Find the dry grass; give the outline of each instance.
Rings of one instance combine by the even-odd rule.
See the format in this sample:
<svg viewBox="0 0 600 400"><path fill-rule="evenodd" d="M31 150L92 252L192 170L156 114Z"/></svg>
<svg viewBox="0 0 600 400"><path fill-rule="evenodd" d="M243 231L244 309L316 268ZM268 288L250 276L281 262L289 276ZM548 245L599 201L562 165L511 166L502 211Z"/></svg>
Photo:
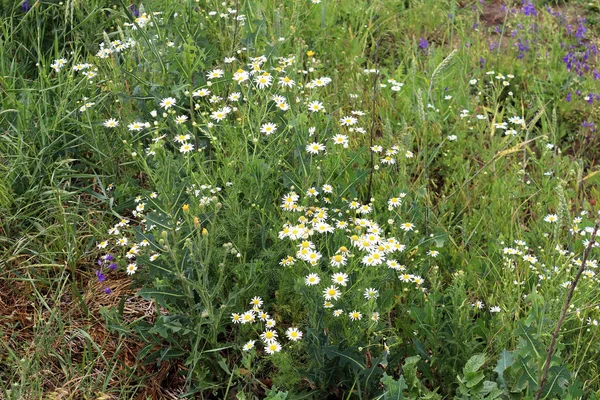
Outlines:
<svg viewBox="0 0 600 400"><path fill-rule="evenodd" d="M162 362L160 366L142 364L137 355L145 345L138 337L120 335L109 330L101 313L102 309L118 309L123 298L123 324L130 324L137 320L154 321L156 310L154 303L133 295L130 286L131 280L125 276L111 280L112 294L105 294L101 283L82 276L79 281L87 281L82 298L85 308L66 290L56 301L45 295L41 298L36 293L33 283L17 279L14 275L10 274L0 281L0 339L4 344L0 351L0 360L18 359L29 360L38 364L33 375L19 365L11 370L0 370L3 381L9 384L27 382L36 382L39 386L24 398L65 399L82 399L86 398L109 399L124 398L111 392L95 391L90 398L90 382L105 382L106 387L114 389L126 386L137 387L136 393L126 398L145 399L175 399L183 389L184 379L176 373L183 367L177 363ZM23 389L23 395L29 391Z"/></svg>

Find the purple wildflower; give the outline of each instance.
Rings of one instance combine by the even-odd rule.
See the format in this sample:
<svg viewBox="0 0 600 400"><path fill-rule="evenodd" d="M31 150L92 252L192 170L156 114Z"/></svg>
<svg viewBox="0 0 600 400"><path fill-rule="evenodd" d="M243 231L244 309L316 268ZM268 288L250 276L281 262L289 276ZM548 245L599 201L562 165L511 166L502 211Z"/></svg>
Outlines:
<svg viewBox="0 0 600 400"><path fill-rule="evenodd" d="M524 57L525 53L529 52L530 49L528 40L525 40L524 42L519 39L516 44L518 49L518 59L522 59Z"/></svg>
<svg viewBox="0 0 600 400"><path fill-rule="evenodd" d="M99 282L104 282L106 279L106 277L101 271L97 270L96 273L97 278Z"/></svg>
<svg viewBox="0 0 600 400"><path fill-rule="evenodd" d="M118 267L116 263L112 263L107 267L112 270L116 270Z"/></svg>
<svg viewBox="0 0 600 400"><path fill-rule="evenodd" d="M535 6L531 1L527 0L523 0L522 5L522 10L521 8L522 13L526 16L537 16L537 12Z"/></svg>
<svg viewBox="0 0 600 400"><path fill-rule="evenodd" d="M109 294L113 293L112 292L110 288L107 287L103 289L104 293Z"/></svg>
<svg viewBox="0 0 600 400"><path fill-rule="evenodd" d="M593 122L585 121L581 124L581 127L586 128L594 128L594 126L595 126Z"/></svg>
<svg viewBox="0 0 600 400"><path fill-rule="evenodd" d="M429 47L429 43L426 38L421 38L419 39L419 43L418 45L420 49L425 50Z"/></svg>
<svg viewBox="0 0 600 400"><path fill-rule="evenodd" d="M139 10L136 6L132 4L132 5L129 6L130 13L131 12L136 18L140 16Z"/></svg>
<svg viewBox="0 0 600 400"><path fill-rule="evenodd" d="M24 12L28 12L31 8L31 6L28 1L29 0L25 0L22 4L21 7Z"/></svg>
<svg viewBox="0 0 600 400"><path fill-rule="evenodd" d="M565 99L567 101L565 102L570 102L571 100L571 92L568 92Z"/></svg>
<svg viewBox="0 0 600 400"><path fill-rule="evenodd" d="M575 37L579 39L583 39L587 30L588 29L584 26L585 20L585 19L581 20L580 20L577 28L575 33Z"/></svg>

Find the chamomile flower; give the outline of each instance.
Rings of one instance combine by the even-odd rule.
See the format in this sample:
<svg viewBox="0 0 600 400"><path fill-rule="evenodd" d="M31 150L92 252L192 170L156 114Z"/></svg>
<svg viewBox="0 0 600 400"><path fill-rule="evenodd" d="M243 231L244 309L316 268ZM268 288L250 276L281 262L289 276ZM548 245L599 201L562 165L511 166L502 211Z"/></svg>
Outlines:
<svg viewBox="0 0 600 400"><path fill-rule="evenodd" d="M241 323L242 319L240 314L236 313L232 313L231 315L231 319L234 324L237 324Z"/></svg>
<svg viewBox="0 0 600 400"><path fill-rule="evenodd" d="M373 299L378 297L379 295L379 293L376 289L372 288L368 288L364 290L363 296L368 300Z"/></svg>
<svg viewBox="0 0 600 400"><path fill-rule="evenodd" d="M347 284L348 279L348 275L345 273L340 272L333 275L331 279L333 283L343 286L346 286Z"/></svg>
<svg viewBox="0 0 600 400"><path fill-rule="evenodd" d="M271 86L273 77L267 73L264 73L264 74L257 76L254 80L255 83L259 89L263 89Z"/></svg>
<svg viewBox="0 0 600 400"><path fill-rule="evenodd" d="M347 261L346 257L341 254L336 254L330 258L330 264L335 267L338 267L345 266Z"/></svg>
<svg viewBox="0 0 600 400"><path fill-rule="evenodd" d="M274 328L276 325L276 321L273 319L270 318L265 321L265 326L268 328Z"/></svg>
<svg viewBox="0 0 600 400"><path fill-rule="evenodd" d="M178 143L184 143L190 140L191 136L188 134L181 134L177 136L176 136L174 140Z"/></svg>
<svg viewBox="0 0 600 400"><path fill-rule="evenodd" d="M485 304L482 301L478 300L471 305L474 307L478 309L483 309L485 308Z"/></svg>
<svg viewBox="0 0 600 400"><path fill-rule="evenodd" d="M323 103L318 101L313 101L308 104L308 110L312 112L316 112L323 111L324 109Z"/></svg>
<svg viewBox="0 0 600 400"><path fill-rule="evenodd" d="M144 129L145 125L145 123L136 121L137 122L132 123L128 125L128 129L131 131L140 131Z"/></svg>
<svg viewBox="0 0 600 400"><path fill-rule="evenodd" d="M113 118L107 119L109 120L104 121L103 125L108 128L114 128L118 126L119 125L119 121Z"/></svg>
<svg viewBox="0 0 600 400"><path fill-rule="evenodd" d="M189 152L193 151L194 147L194 145L193 144L185 143L180 147L179 151L184 154L188 153Z"/></svg>
<svg viewBox="0 0 600 400"><path fill-rule="evenodd" d="M305 277L305 284L308 286L312 286L316 285L320 283L320 277L315 273L311 273Z"/></svg>
<svg viewBox="0 0 600 400"><path fill-rule="evenodd" d="M338 300L341 295L341 293L337 287L333 286L331 286L323 290L324 299L329 300Z"/></svg>
<svg viewBox="0 0 600 400"><path fill-rule="evenodd" d="M333 143L336 145L341 145L345 148L349 147L348 146L349 141L348 136L340 134L338 134L333 137L332 138Z"/></svg>
<svg viewBox="0 0 600 400"><path fill-rule="evenodd" d="M555 214L549 214L544 217L544 221L550 223L554 223L558 221L558 216Z"/></svg>
<svg viewBox="0 0 600 400"><path fill-rule="evenodd" d="M307 190L306 195L308 197L316 197L320 194L319 193L316 188L312 187Z"/></svg>
<svg viewBox="0 0 600 400"><path fill-rule="evenodd" d="M211 93L211 91L210 90L206 88L202 88L202 89L197 90L192 93L192 97L205 97L210 95Z"/></svg>
<svg viewBox="0 0 600 400"><path fill-rule="evenodd" d="M241 315L241 322L242 324L251 323L255 321L255 315L253 311L251 310L246 312Z"/></svg>
<svg viewBox="0 0 600 400"><path fill-rule="evenodd" d="M228 97L229 101L236 102L240 100L241 98L241 93L237 92L232 92Z"/></svg>
<svg viewBox="0 0 600 400"><path fill-rule="evenodd" d="M340 125L345 126L350 126L354 125L358 122L357 118L350 116L345 116L340 119Z"/></svg>
<svg viewBox="0 0 600 400"><path fill-rule="evenodd" d="M400 228L406 232L414 230L415 225L409 222L405 222L400 225Z"/></svg>
<svg viewBox="0 0 600 400"><path fill-rule="evenodd" d="M301 339L303 336L303 332L294 327L287 328L286 335L290 341L297 341Z"/></svg>
<svg viewBox="0 0 600 400"><path fill-rule="evenodd" d="M261 126L260 132L263 133L268 136L273 133L277 130L277 125L273 123L266 123Z"/></svg>
<svg viewBox="0 0 600 400"><path fill-rule="evenodd" d="M398 197L393 197L388 200L388 207L389 209L393 209L399 207L402 203L402 199Z"/></svg>
<svg viewBox="0 0 600 400"><path fill-rule="evenodd" d="M175 118L175 123L177 124L181 124L185 123L188 119L189 118L185 115L180 115Z"/></svg>
<svg viewBox="0 0 600 400"><path fill-rule="evenodd" d="M362 318L362 314L359 312L355 310L354 310L348 314L350 319L353 321L361 320Z"/></svg>
<svg viewBox="0 0 600 400"><path fill-rule="evenodd" d="M255 340L250 340L243 346L243 350L245 351L249 351L254 348L255 344Z"/></svg>
<svg viewBox="0 0 600 400"><path fill-rule="evenodd" d="M281 77L278 82L281 87L291 88L295 86L296 82L290 78L286 76L287 77Z"/></svg>
<svg viewBox="0 0 600 400"><path fill-rule="evenodd" d="M172 97L168 97L163 99L162 100L160 103L160 107L164 108L166 110L176 105L176 99Z"/></svg>
<svg viewBox="0 0 600 400"><path fill-rule="evenodd" d="M211 71L207 74L207 79L215 79L222 78L224 75L224 71L220 69L213 69L215 70Z"/></svg>
<svg viewBox="0 0 600 400"><path fill-rule="evenodd" d="M277 332L273 330L268 329L260 335L261 339L266 343L270 343L276 340L278 336Z"/></svg>
<svg viewBox="0 0 600 400"><path fill-rule="evenodd" d="M281 110L283 111L287 111L290 107L288 103L284 101L285 102L281 102L277 103L277 107Z"/></svg>
<svg viewBox="0 0 600 400"><path fill-rule="evenodd" d="M128 275L132 275L136 272L138 268L136 264L135 263L131 263L127 265L126 271Z"/></svg>
<svg viewBox="0 0 600 400"><path fill-rule="evenodd" d="M210 118L218 122L219 122L227 117L228 113L229 112L225 109L220 109L211 113Z"/></svg>
<svg viewBox="0 0 600 400"><path fill-rule="evenodd" d="M262 298L257 296L256 296L252 298L249 304L253 306L260 307L262 306L263 302Z"/></svg>
<svg viewBox="0 0 600 400"><path fill-rule="evenodd" d="M325 150L325 146L323 144L316 142L312 142L306 146L306 151L311 154L318 154L323 151Z"/></svg>
<svg viewBox="0 0 600 400"><path fill-rule="evenodd" d="M270 355L275 353L281 351L281 345L276 341L271 341L265 348L265 352Z"/></svg>
<svg viewBox="0 0 600 400"><path fill-rule="evenodd" d="M57 72L58 72L67 64L67 60L63 58L55 60L50 66L53 69Z"/></svg>

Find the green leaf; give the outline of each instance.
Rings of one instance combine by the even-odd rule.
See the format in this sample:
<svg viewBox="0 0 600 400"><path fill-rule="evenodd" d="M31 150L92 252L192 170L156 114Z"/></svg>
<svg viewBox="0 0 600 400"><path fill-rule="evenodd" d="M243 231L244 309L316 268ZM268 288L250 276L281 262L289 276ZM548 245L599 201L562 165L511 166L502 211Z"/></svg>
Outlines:
<svg viewBox="0 0 600 400"><path fill-rule="evenodd" d="M486 360L486 358L484 354L476 354L469 359L465 365L463 369L463 373L465 377L468 375L476 372L482 367Z"/></svg>
<svg viewBox="0 0 600 400"><path fill-rule="evenodd" d="M394 399L399 400L403 400L403 390L409 387L406 385L404 377L401 375L397 381L392 377L384 373L380 381L385 387L386 391L383 396L383 400L392 400Z"/></svg>
<svg viewBox="0 0 600 400"><path fill-rule="evenodd" d="M416 365L421 359L421 357L417 355L417 356L408 357L405 362L402 368L403 375L405 375L407 384L410 388L414 388L419 386L419 382L417 376L417 370Z"/></svg>
<svg viewBox="0 0 600 400"><path fill-rule="evenodd" d="M331 358L339 357L341 366L350 365L354 369L360 371L366 369L362 362L361 354L352 348L348 348L344 351L340 351L337 346L330 346L323 349L325 355Z"/></svg>
<svg viewBox="0 0 600 400"><path fill-rule="evenodd" d="M520 369L521 374L517 382L518 387L522 390L528 386L530 391L537 391L538 387L537 376L538 370L534 371L531 365L527 361L529 360L518 357L516 365L512 367L516 367Z"/></svg>
<svg viewBox="0 0 600 400"><path fill-rule="evenodd" d="M528 353L532 355L537 359L541 359L542 358L540 354L544 352L543 350L544 346L535 338L536 333L534 328L526 326L521 324L517 330L515 334L522 336L520 342L519 353L523 354L523 353L527 354Z"/></svg>
<svg viewBox="0 0 600 400"><path fill-rule="evenodd" d="M281 392L274 388L265 394L267 394L267 397L265 397L265 400L283 400L287 399L288 393L286 392Z"/></svg>
<svg viewBox="0 0 600 400"><path fill-rule="evenodd" d="M185 295L166 288L162 288L158 289L154 288L145 287L138 291L138 295L147 300L155 300L162 306L166 308L171 308L173 302L177 300L185 297Z"/></svg>
<svg viewBox="0 0 600 400"><path fill-rule="evenodd" d="M502 387L506 387L504 375L504 371L509 367L513 365L515 361L514 357L511 352L506 349L504 349L501 354L501 356L494 370L498 375L498 381Z"/></svg>
<svg viewBox="0 0 600 400"><path fill-rule="evenodd" d="M554 366L549 369L548 377L543 389L543 396L553 395L562 398L568 383L571 378L571 374L565 367L561 366Z"/></svg>
<svg viewBox="0 0 600 400"><path fill-rule="evenodd" d="M465 381L465 386L469 388L473 388L479 384L485 377L484 373L480 371L475 373L472 372L468 374L470 375L465 375L466 383Z"/></svg>

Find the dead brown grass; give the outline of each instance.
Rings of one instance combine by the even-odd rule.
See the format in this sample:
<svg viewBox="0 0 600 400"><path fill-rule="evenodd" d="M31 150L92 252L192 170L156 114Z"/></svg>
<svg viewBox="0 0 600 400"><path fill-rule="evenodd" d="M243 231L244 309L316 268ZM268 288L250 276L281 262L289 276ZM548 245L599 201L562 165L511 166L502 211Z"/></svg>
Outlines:
<svg viewBox="0 0 600 400"><path fill-rule="evenodd" d="M118 393L118 388L135 386L139 388L133 399L175 399L183 389L184 380L178 373L184 367L178 362L163 362L160 366L144 364L137 355L146 344L133 334L125 336L109 331L101 313L102 308L117 308L124 297L123 324L126 325L140 319L150 322L154 321L157 312L154 303L135 296L130 285L130 277L124 276L110 280L111 294L104 293L102 284L82 273L78 281L87 283L84 287L82 299L88 311L73 297L68 289L57 301L53 301L49 292L44 300L50 309L37 300L31 282L20 280L14 275L9 274L0 280L0 339L6 344L0 348L0 377L5 382L22 377L14 369L4 364L10 360L9 349L19 358L37 359L39 368L28 375L28 380L41 383L44 399L117 399L115 394L96 392L92 398L82 387L82 382L88 380L103 382L110 372L109 388ZM52 313L59 316L62 331L45 338L37 337L36 332L52 330ZM86 364L84 369L90 372L85 376L76 373L82 368L70 368L65 363L76 365ZM110 371L104 360L109 360L116 367ZM90 347L93 353L90 361Z"/></svg>

